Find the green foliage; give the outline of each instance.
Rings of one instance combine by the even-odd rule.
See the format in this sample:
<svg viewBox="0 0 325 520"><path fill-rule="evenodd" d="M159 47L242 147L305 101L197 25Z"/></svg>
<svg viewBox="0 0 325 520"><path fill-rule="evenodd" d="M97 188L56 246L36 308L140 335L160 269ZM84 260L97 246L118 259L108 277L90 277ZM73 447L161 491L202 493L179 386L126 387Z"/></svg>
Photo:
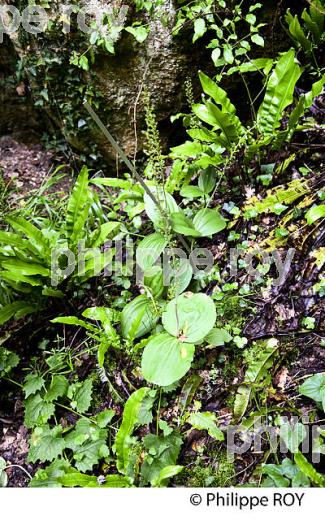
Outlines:
<svg viewBox="0 0 325 520"><path fill-rule="evenodd" d="M199 430L206 430L211 437L219 441L224 440L224 436L221 430L216 425L217 418L214 413L208 412L197 412L191 414L186 420L194 429Z"/></svg>
<svg viewBox="0 0 325 520"><path fill-rule="evenodd" d="M116 436L115 447L117 458L117 468L120 473L133 477L135 464L134 455L132 448L132 434L136 426L150 423L152 418L151 409L155 395L155 391L152 391L148 388L144 387L132 394L126 403L123 414L123 420Z"/></svg>
<svg viewBox="0 0 325 520"><path fill-rule="evenodd" d="M19 364L19 356L15 353L8 350L3 347L0 346L0 378L7 374L14 368Z"/></svg>
<svg viewBox="0 0 325 520"><path fill-rule="evenodd" d="M203 99L203 103L192 105L193 112L200 122L198 128L186 130L188 134L194 140L172 149L171 157L186 160L190 159L198 167L207 166L211 164L217 165L222 162L222 155L226 149L229 155L228 163L233 161L240 150L244 150L247 162L271 145L274 149L278 149L285 141L290 140L295 131L299 128L300 119L313 103L313 99L321 93L325 80L325 75L313 84L312 90L299 99L289 117L286 129L282 130L280 126L288 106L293 103L295 87L302 73L301 67L297 64L294 50L290 49L280 57L266 83L264 99L256 112L256 119L251 126L244 126L237 116L235 107L228 98L227 93L205 74L199 73L202 88L207 97ZM198 194L196 189L194 196Z"/></svg>
<svg viewBox="0 0 325 520"><path fill-rule="evenodd" d="M230 74L237 70L243 60L249 60L248 54L254 46L264 47L264 38L258 33L264 24L259 24L255 13L262 7L262 3L257 3L253 4L248 7L244 7L242 3L233 3L230 8L224 0L196 0L192 2L178 2L183 4L178 11L177 22L173 30L173 35L182 35L189 24L194 28L194 34L192 40L194 44L204 36L208 35L210 40L206 47L212 50L212 59L214 64L217 69L221 69L220 76L227 68ZM240 27L243 32L244 36L239 35Z"/></svg>
<svg viewBox="0 0 325 520"><path fill-rule="evenodd" d="M306 380L299 388L299 392L303 395L308 397L316 401L319 406L323 406L322 407L325 412L325 375L320 373L314 375Z"/></svg>
<svg viewBox="0 0 325 520"><path fill-rule="evenodd" d="M29 302L21 301L16 301L0 308L0 323L4 323L13 317L17 319L31 313L38 311L39 307L44 305L47 297L63 298L65 292L70 292L69 281L66 285L66 267L71 268L72 273L70 281L72 287L81 286L88 280L98 274L112 261L113 251L101 252L100 248L108 238L114 234L119 226L118 222L107 222L100 206L100 225L95 228L92 214L92 206L98 203L97 196L89 187L88 169L83 166L67 203L66 212L61 222L52 222L45 219L39 221L39 226L22 217L8 217L7 222L15 232L5 231L0 231L0 278L19 295L29 294ZM83 268L76 270L78 262L71 262L66 255L67 249L75 255L80 254L79 248L81 243L86 244L89 249L85 255L85 260Z"/></svg>
<svg viewBox="0 0 325 520"><path fill-rule="evenodd" d="M259 343L257 348L256 357L250 360L248 368L247 368L243 384L238 388L234 408L235 418L240 419L244 416L250 401L253 392L257 391L258 385L265 384L265 379L267 380L269 376L269 370L273 364L273 359L279 347L277 339L271 339L267 341Z"/></svg>
<svg viewBox="0 0 325 520"><path fill-rule="evenodd" d="M325 10L323 0L312 0L308 9L305 8L301 15L301 19L300 21L298 15L292 15L290 9L288 9L285 17L285 20L288 26L289 33L296 46L302 49L306 54L308 56L315 60L315 51L320 43L324 40L324 32Z"/></svg>
<svg viewBox="0 0 325 520"><path fill-rule="evenodd" d="M300 470L298 465L293 463L289 458L285 458L280 465L272 464L267 464L263 465L262 470L262 474L268 476L263 480L262 485L264 487L290 487L290 483L292 487L310 487L310 481L303 471Z"/></svg>
<svg viewBox="0 0 325 520"><path fill-rule="evenodd" d="M161 333L153 337L148 343L143 353L142 360L142 372L145 379L150 382L165 387L174 383L183 377L187 373L191 366L193 360L195 349L194 345L189 343L184 343L167 333Z"/></svg>

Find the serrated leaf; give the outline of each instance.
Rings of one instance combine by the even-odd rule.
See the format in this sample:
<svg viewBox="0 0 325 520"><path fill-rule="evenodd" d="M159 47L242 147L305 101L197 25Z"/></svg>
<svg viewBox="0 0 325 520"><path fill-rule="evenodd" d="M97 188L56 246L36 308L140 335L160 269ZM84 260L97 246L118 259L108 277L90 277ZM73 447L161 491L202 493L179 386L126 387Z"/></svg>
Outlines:
<svg viewBox="0 0 325 520"><path fill-rule="evenodd" d="M58 425L51 429L48 425L37 427L33 432L30 441L30 448L28 456L28 461L34 463L38 461L44 462L47 461L51 461L62 455L66 443L62 437L62 426Z"/></svg>
<svg viewBox="0 0 325 520"><path fill-rule="evenodd" d="M62 397L66 395L68 390L69 384L67 378L62 375L53 375L52 378L50 386L46 393L44 398L47 402L51 402L57 400L58 397Z"/></svg>
<svg viewBox="0 0 325 520"><path fill-rule="evenodd" d="M28 397L25 401L25 424L28 428L32 428L36 425L40 425L45 424L54 413L55 411L55 406L51 403L46 402L39 394Z"/></svg>
<svg viewBox="0 0 325 520"><path fill-rule="evenodd" d="M35 393L43 388L45 384L45 381L43 377L38 375L39 374L30 374L26 376L25 381L23 387L23 389L25 393L25 398L27 398L31 395Z"/></svg>
<svg viewBox="0 0 325 520"><path fill-rule="evenodd" d="M109 455L109 450L106 444L107 430L100 428L89 419L83 418L78 420L73 431L66 435L65 438L66 447L72 450L76 468L80 471L87 471L92 470L93 466L98 464L100 459L105 458Z"/></svg>
<svg viewBox="0 0 325 520"><path fill-rule="evenodd" d="M68 390L68 396L71 400L71 407L77 410L77 412L82 413L86 412L90 408L91 403L93 384L91 379L88 379L83 382L78 382L71 385Z"/></svg>

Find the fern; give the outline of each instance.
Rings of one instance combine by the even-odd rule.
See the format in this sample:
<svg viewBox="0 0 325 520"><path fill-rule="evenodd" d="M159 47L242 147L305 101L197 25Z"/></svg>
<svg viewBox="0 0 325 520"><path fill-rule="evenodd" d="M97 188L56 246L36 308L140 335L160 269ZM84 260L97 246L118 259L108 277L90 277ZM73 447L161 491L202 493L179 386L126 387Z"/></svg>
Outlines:
<svg viewBox="0 0 325 520"><path fill-rule="evenodd" d="M293 102L293 95L295 86L302 73L301 69L295 61L295 54L292 48L280 58L267 84L266 93L263 101L257 113L257 127L261 135L266 136L273 136L275 132L279 127L285 108Z"/></svg>
<svg viewBox="0 0 325 520"><path fill-rule="evenodd" d="M84 235L84 229L87 219L91 202L89 187L89 178L87 166L84 166L81 171L77 179L73 190L68 202L66 220L66 227L69 241L72 246L75 246Z"/></svg>

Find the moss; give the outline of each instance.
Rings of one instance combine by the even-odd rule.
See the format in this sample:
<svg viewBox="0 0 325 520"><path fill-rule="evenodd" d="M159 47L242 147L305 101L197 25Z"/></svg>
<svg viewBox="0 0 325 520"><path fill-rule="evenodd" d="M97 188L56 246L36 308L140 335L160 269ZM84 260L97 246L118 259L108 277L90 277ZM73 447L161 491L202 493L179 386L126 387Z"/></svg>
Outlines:
<svg viewBox="0 0 325 520"><path fill-rule="evenodd" d="M229 462L227 458L227 453L225 449L221 451L213 451L207 462L206 457L198 456L194 464L186 467L177 479L177 485L185 485L188 487L228 487L234 484L235 469L233 463Z"/></svg>

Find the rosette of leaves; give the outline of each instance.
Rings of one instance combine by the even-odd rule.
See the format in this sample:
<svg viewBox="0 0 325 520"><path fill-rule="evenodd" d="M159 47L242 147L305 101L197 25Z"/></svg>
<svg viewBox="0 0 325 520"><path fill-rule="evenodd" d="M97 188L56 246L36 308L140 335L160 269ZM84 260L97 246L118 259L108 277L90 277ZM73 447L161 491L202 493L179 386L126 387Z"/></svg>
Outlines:
<svg viewBox="0 0 325 520"><path fill-rule="evenodd" d="M195 345L201 343L213 328L216 320L216 310L213 300L205 294L194 294L188 292L172 300L167 306L162 318L162 322L166 332L155 335L148 343L143 353L142 362L142 372L146 380L160 386L169 386L183 377L189 370L194 357Z"/></svg>

